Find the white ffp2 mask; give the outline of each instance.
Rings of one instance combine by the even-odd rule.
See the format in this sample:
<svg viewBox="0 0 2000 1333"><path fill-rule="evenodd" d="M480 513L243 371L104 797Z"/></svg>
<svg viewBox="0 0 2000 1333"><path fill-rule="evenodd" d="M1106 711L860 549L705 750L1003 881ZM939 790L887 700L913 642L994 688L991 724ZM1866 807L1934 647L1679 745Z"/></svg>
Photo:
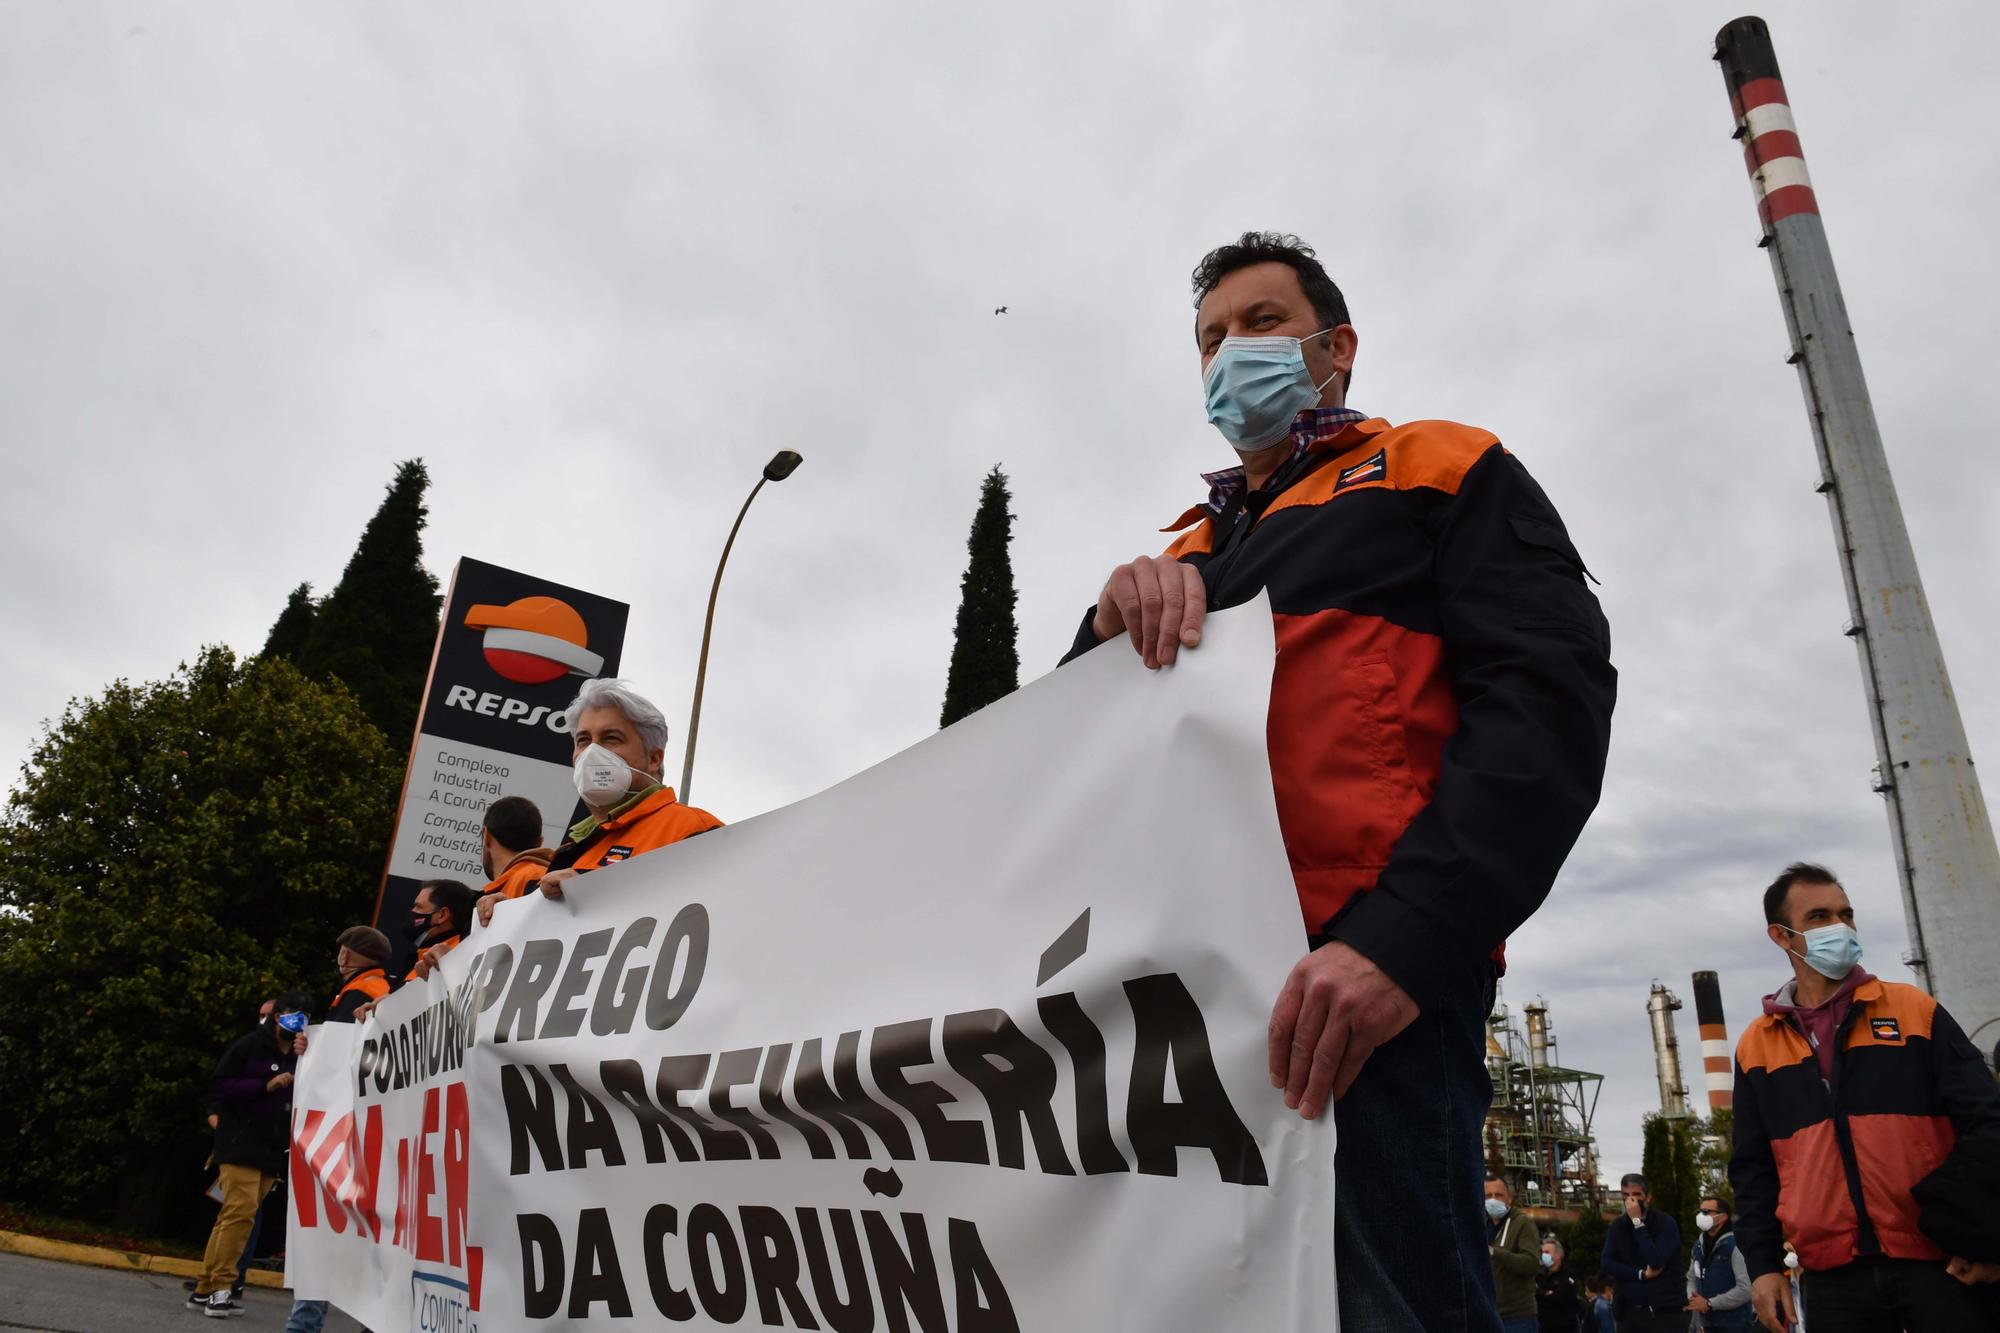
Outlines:
<svg viewBox="0 0 2000 1333"><path fill-rule="evenodd" d="M600 744L591 743L573 762L573 782L582 800L593 809L602 809L616 804L624 799L630 788L633 771L623 758Z"/></svg>

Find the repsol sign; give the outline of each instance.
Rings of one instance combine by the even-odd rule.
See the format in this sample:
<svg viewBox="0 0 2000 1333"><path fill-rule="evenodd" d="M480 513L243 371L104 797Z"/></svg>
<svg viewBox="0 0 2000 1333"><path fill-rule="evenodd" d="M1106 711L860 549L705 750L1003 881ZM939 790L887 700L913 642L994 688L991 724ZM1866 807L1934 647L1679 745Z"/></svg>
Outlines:
<svg viewBox="0 0 2000 1333"><path fill-rule="evenodd" d="M530 705L524 701L489 691L481 692L461 684L448 687L444 701L446 706L526 726L542 726L556 734L567 734L570 730L566 710L545 705Z"/></svg>

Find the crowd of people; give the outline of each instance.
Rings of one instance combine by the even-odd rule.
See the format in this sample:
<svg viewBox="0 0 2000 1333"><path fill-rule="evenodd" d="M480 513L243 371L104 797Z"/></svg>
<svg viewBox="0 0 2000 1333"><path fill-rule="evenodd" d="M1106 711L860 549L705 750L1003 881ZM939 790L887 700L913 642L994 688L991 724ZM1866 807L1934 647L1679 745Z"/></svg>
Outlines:
<svg viewBox="0 0 2000 1333"><path fill-rule="evenodd" d="M662 778L667 732L663 713L622 680L587 681L566 714L575 752L574 777L587 814L555 849L543 847L544 818L534 803L518 795L491 801L482 816L482 889L446 878L420 884L404 927L408 967L391 972L398 950L387 934L364 923L342 930L333 943L338 987L320 1007L304 992L291 991L264 1002L257 1028L227 1048L211 1079L208 1092L220 1207L187 1305L217 1319L240 1315L244 1276L258 1246L262 1204L284 1181L289 1144L291 1092L296 1064L309 1042L304 1032L317 1012L325 1022L366 1022L377 1004L406 982L423 978L476 927L490 922L495 904L537 893L558 899L579 875L720 826L713 815L681 804ZM295 1300L285 1333L319 1333L327 1316L326 1301Z"/></svg>
<svg viewBox="0 0 2000 1333"><path fill-rule="evenodd" d="M1516 455L1486 430L1439 420L1392 424L1348 402L1360 340L1340 289L1297 237L1252 232L1205 255L1193 274L1194 338L1207 414L1238 463L1200 478L1206 494L1169 525L1175 540L1110 571L1063 661L1122 638L1150 671L1198 649L1207 612L1269 597L1279 651L1269 677L1241 684L1269 697L1269 772L1300 914L1302 952L1272 1004L1267 1057L1274 1094L1307 1121L1331 1113L1337 1124L1333 1258L1344 1330L1605 1331L1797 1325L1781 1244L1789 1234L1816 1332L1951 1333L1980 1326L2000 1251L1928 1236L1909 1197L1922 1166L1943 1163L1956 1141L2000 1132L2000 1095L1961 1032L1927 995L1859 973L1851 907L1830 874L1795 866L1764 900L1769 936L1792 957L1794 975L1739 1048L1734 1226L1721 1196L1703 1201L1703 1231L1683 1268L1678 1227L1632 1176L1592 1280L1581 1284L1482 1161L1487 1027L1508 936L1540 907L1600 797L1617 689L1608 626L1559 513ZM512 796L484 812L484 889L436 879L422 886L410 922L418 977L506 899L578 892L581 875L719 826L663 784L667 727L660 711L620 681L590 680L567 712L576 788L588 811L555 849L542 847L540 811ZM253 1206L282 1168L286 1103L307 1004L293 996L226 1056L216 1080L224 1202L194 1301L225 1317ZM359 925L336 941L341 984L326 1017L362 1021L396 984L388 939ZM301 1302L288 1328L316 1330L325 1308Z"/></svg>

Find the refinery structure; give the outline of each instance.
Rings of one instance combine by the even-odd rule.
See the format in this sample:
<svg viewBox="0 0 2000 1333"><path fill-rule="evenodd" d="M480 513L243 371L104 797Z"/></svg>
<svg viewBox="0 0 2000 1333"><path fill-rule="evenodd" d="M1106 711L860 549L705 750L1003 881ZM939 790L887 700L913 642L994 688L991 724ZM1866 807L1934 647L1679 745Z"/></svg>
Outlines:
<svg viewBox="0 0 2000 1333"><path fill-rule="evenodd" d="M1570 1214L1585 1208L1602 1208L1604 1201L1591 1125L1602 1083L1602 1074L1567 1068L1561 1062L1547 1002L1538 998L1523 1006L1520 1027L1504 1001L1497 1003L1488 1021L1487 1061L1494 1092L1484 1131L1488 1169L1507 1180L1520 1204L1553 1221L1549 1214Z"/></svg>

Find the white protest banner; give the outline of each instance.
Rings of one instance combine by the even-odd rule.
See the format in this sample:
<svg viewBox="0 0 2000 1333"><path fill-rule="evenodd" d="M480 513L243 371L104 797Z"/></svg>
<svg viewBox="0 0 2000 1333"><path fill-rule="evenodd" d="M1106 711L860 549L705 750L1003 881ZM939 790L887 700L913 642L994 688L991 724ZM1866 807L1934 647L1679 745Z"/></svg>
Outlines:
<svg viewBox="0 0 2000 1333"><path fill-rule="evenodd" d="M1264 1069L1270 1003L1305 945L1264 759L1272 622L1263 601L1211 618L1202 647L1169 671L1146 673L1123 644L1108 645L825 794L574 880L565 899L507 903L426 982L405 987L360 1028L317 1028L297 1085L289 1277L302 1296L329 1298L379 1332L570 1327L597 1320L640 1329L748 1327L860 1330L1324 1330L1334 1326L1332 1126L1286 1112Z"/></svg>

